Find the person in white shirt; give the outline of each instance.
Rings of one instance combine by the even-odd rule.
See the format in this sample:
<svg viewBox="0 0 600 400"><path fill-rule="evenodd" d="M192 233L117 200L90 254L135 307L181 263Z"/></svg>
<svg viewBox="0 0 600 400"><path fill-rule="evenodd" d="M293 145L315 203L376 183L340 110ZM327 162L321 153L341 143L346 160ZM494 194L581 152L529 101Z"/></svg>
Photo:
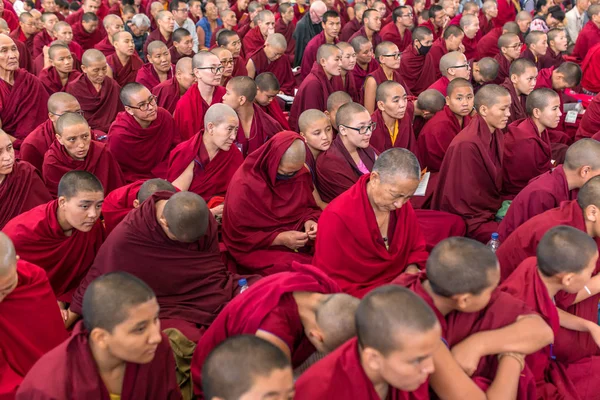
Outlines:
<svg viewBox="0 0 600 400"><path fill-rule="evenodd" d="M577 0L575 6L571 10L566 13L566 28L569 39L569 45L574 44L576 41L579 34L585 23L584 19L586 12L590 5L590 0Z"/></svg>

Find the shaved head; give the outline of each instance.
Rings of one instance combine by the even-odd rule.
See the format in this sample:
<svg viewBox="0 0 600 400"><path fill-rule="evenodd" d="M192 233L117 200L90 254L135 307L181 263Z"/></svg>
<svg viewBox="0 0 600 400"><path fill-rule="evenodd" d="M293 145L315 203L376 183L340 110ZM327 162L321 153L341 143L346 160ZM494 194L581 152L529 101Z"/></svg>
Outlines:
<svg viewBox="0 0 600 400"><path fill-rule="evenodd" d="M97 192L104 194L104 190L102 184L98 178L89 172L81 170L73 170L64 174L59 183L58 188L58 197L64 197L67 201L81 193L88 192L96 193Z"/></svg>
<svg viewBox="0 0 600 400"><path fill-rule="evenodd" d="M145 86L141 84L136 82L126 84L121 90L120 93L120 99L123 105L127 106L131 105L132 99L133 96L141 91L149 91Z"/></svg>
<svg viewBox="0 0 600 400"><path fill-rule="evenodd" d="M565 81L569 87L574 87L580 84L582 76L582 72L581 67L577 64L573 62L565 62L555 69L555 72L559 73L563 75Z"/></svg>
<svg viewBox="0 0 600 400"><path fill-rule="evenodd" d="M428 111L434 114L442 110L446 103L445 98L442 93L437 90L433 89L427 89L420 94L417 99L417 106L422 110Z"/></svg>
<svg viewBox="0 0 600 400"><path fill-rule="evenodd" d="M341 91L336 91L329 95L327 102L327 111L331 113L338 110L342 105L352 102L352 99L348 93Z"/></svg>
<svg viewBox="0 0 600 400"><path fill-rule="evenodd" d="M0 18L0 30L7 32L9 31L9 28L7 22L2 18Z"/></svg>
<svg viewBox="0 0 600 400"><path fill-rule="evenodd" d="M65 113L58 118L56 125L56 133L62 136L64 130L73 126L82 125L87 129L89 126L86 120L83 116L78 113Z"/></svg>
<svg viewBox="0 0 600 400"><path fill-rule="evenodd" d="M520 31L518 24L515 22L511 21L506 23L503 25L503 34L510 33L517 35L521 32Z"/></svg>
<svg viewBox="0 0 600 400"><path fill-rule="evenodd" d="M399 148L392 148L383 152L376 160L372 170L373 173L377 172L382 183L389 183L398 180L420 180L421 170L419 163L415 155L407 149Z"/></svg>
<svg viewBox="0 0 600 400"><path fill-rule="evenodd" d="M298 126L300 132L307 132L309 126L314 123L320 120L324 119L328 119L327 115L321 111L316 109L310 109L303 111L298 120Z"/></svg>
<svg viewBox="0 0 600 400"><path fill-rule="evenodd" d="M596 176L587 181L579 191L577 201L580 206L584 212L588 206L593 205L600 208L600 176Z"/></svg>
<svg viewBox="0 0 600 400"><path fill-rule="evenodd" d="M338 110L336 117L337 125L351 126L352 120L356 114L361 113L368 112L365 107L358 103L351 102L341 106Z"/></svg>
<svg viewBox="0 0 600 400"><path fill-rule="evenodd" d="M324 44L319 47L319 48L317 52L317 62L319 62L324 59L327 59L333 56L340 54L341 50L334 45L330 44Z"/></svg>
<svg viewBox="0 0 600 400"><path fill-rule="evenodd" d="M375 58L378 59L383 55L389 54L394 52L395 50L396 52L397 47L398 46L393 43L388 41L384 41L378 45L377 46L375 50Z"/></svg>
<svg viewBox="0 0 600 400"><path fill-rule="evenodd" d="M473 87L472 85L468 80L461 78L456 78L450 82L447 88L447 96L450 97L454 92L456 90L460 88L469 88L473 91Z"/></svg>
<svg viewBox="0 0 600 400"><path fill-rule="evenodd" d="M449 76L448 70L453 67L459 65L464 65L467 61L465 56L462 52L456 51L452 51L442 56L440 60L439 67L440 71L443 76Z"/></svg>
<svg viewBox="0 0 600 400"><path fill-rule="evenodd" d="M278 81L276 76L271 72L264 72L255 77L255 82L259 90L264 91L280 91L280 85Z"/></svg>
<svg viewBox="0 0 600 400"><path fill-rule="evenodd" d="M493 107L495 104L499 103L500 99L507 96L511 96L508 90L501 86L493 84L489 84L484 86L479 90L475 96L475 107L478 112L480 111L480 107L484 105L489 108Z"/></svg>
<svg viewBox="0 0 600 400"><path fill-rule="evenodd" d="M192 58L190 57L183 57L181 58L180 58L176 65L176 71L188 72L191 73L192 71Z"/></svg>
<svg viewBox="0 0 600 400"><path fill-rule="evenodd" d="M363 45L364 45L370 42L369 41L366 37L362 36L356 36L355 38L350 41L350 43L356 52L358 53Z"/></svg>
<svg viewBox="0 0 600 400"><path fill-rule="evenodd" d="M257 92L257 88L256 84L253 79L247 76L238 76L233 78L227 83L227 87L232 89L237 95L246 97L247 101L252 104L256 96Z"/></svg>
<svg viewBox="0 0 600 400"><path fill-rule="evenodd" d="M399 83L395 81L391 80L386 80L388 81L383 82L377 87L376 94L376 102L382 101L385 102L388 98L393 92L393 91L397 89L401 89L404 94L405 92L404 87Z"/></svg>
<svg viewBox="0 0 600 400"><path fill-rule="evenodd" d="M525 38L525 43L528 47L532 44L534 44L541 40L542 38L546 38L546 34L544 32L540 31L531 31Z"/></svg>
<svg viewBox="0 0 600 400"><path fill-rule="evenodd" d="M582 167L587 166L591 167L593 171L600 169L600 142L590 138L586 138L577 141L569 147L565 155L564 168L571 171L575 171Z"/></svg>
<svg viewBox="0 0 600 400"><path fill-rule="evenodd" d="M531 60L524 58L520 58L515 60L511 63L509 70L509 77L513 75L521 76L522 75L528 70L526 69L535 68L536 68L536 66Z"/></svg>
<svg viewBox="0 0 600 400"><path fill-rule="evenodd" d="M156 178L154 179L150 179L143 183L140 188L136 197L140 204L142 203L156 192L165 191L176 193L177 189L169 182L163 179Z"/></svg>
<svg viewBox="0 0 600 400"><path fill-rule="evenodd" d="M15 249L13 244L10 238L4 233L0 231L0 277L6 276L13 271L16 266L17 262L17 257Z"/></svg>
<svg viewBox="0 0 600 400"><path fill-rule="evenodd" d="M64 92L57 92L50 96L47 105L49 112L55 114L62 114L62 110L66 107L71 104L76 105L79 110L80 106L78 100L72 95L68 93Z"/></svg>
<svg viewBox="0 0 600 400"><path fill-rule="evenodd" d="M124 40L128 38L133 38L131 34L132 33L130 33L126 31L120 31L116 33L112 36L113 42L117 42L121 40Z"/></svg>
<svg viewBox="0 0 600 400"><path fill-rule="evenodd" d="M154 54L154 52L159 51L163 51L161 50L167 49L167 47L162 41L158 40L154 41L153 41L148 45L147 50L147 54L150 55Z"/></svg>
<svg viewBox="0 0 600 400"><path fill-rule="evenodd" d="M306 154L306 148L304 143L301 139L296 139L285 152L281 158L280 165L285 164L295 164L305 160Z"/></svg>
<svg viewBox="0 0 600 400"><path fill-rule="evenodd" d="M311 12L315 12L321 14L325 13L327 11L327 7L323 1L318 0L316 1L315 1L311 4L310 9Z"/></svg>
<svg viewBox="0 0 600 400"><path fill-rule="evenodd" d="M526 103L526 111L528 116L533 116L534 109L544 110L549 104L551 100L559 97L558 93L551 89L545 88L539 88L534 90L527 96Z"/></svg>
<svg viewBox="0 0 600 400"><path fill-rule="evenodd" d="M54 59L59 51L60 50L66 50L70 52L68 45L66 43L57 40L57 41L52 42L49 48L48 49L48 55L50 59L54 60Z"/></svg>
<svg viewBox="0 0 600 400"><path fill-rule="evenodd" d="M268 36L265 42L271 46L278 49L284 49L284 51L287 47L287 42L285 38L285 36L280 33L275 33Z"/></svg>
<svg viewBox="0 0 600 400"><path fill-rule="evenodd" d="M551 277L564 272L571 273L578 273L584 270L589 264L592 258L596 256L598 249L595 240L585 232L573 227L564 225L555 227L546 232L540 241L536 250L537 258L538 268L543 275L547 277Z"/></svg>
<svg viewBox="0 0 600 400"><path fill-rule="evenodd" d="M493 58L489 57L485 57L477 62L478 68L479 66L480 73L486 82L490 82L496 79L499 69L499 65L498 61Z"/></svg>
<svg viewBox="0 0 600 400"><path fill-rule="evenodd" d="M94 49L88 49L83 53L82 60L82 64L87 67L89 67L92 63L99 62L106 62L106 58L102 52L98 50Z"/></svg>
<svg viewBox="0 0 600 400"><path fill-rule="evenodd" d="M333 351L348 340L356 335L356 329L355 316L360 300L347 294L340 293L327 296L318 306L316 313L316 322L323 334L324 340L324 346L328 352Z"/></svg>
<svg viewBox="0 0 600 400"><path fill-rule="evenodd" d="M236 112L229 106L221 103L217 103L209 107L205 114L204 119L204 128L208 130L208 124L212 123L215 125L219 125L224 122L231 118L238 119Z"/></svg>
<svg viewBox="0 0 600 400"><path fill-rule="evenodd" d="M198 195L188 191L176 193L169 199L164 207L163 214L170 232L180 241L184 243L192 243L197 241L204 235L205 235L209 225L209 211L205 201Z"/></svg>
<svg viewBox="0 0 600 400"><path fill-rule="evenodd" d="M217 56L212 53L208 51L200 51L194 55L192 61L193 59L193 68L200 68L205 66L211 62L218 63L219 65L220 61Z"/></svg>
<svg viewBox="0 0 600 400"><path fill-rule="evenodd" d="M518 35L514 33L506 33L502 35L501 35L498 40L498 48L508 47L510 45L516 40L520 40Z"/></svg>
<svg viewBox="0 0 600 400"><path fill-rule="evenodd" d="M122 19L118 16L113 14L109 14L105 16L103 20L103 25L106 30L113 24L120 22L122 23Z"/></svg>

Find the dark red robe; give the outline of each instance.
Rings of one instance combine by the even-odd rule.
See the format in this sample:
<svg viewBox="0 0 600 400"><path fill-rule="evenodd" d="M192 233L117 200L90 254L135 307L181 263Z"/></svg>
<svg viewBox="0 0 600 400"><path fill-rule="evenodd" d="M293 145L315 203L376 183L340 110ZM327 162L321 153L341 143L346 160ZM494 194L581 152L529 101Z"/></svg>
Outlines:
<svg viewBox="0 0 600 400"><path fill-rule="evenodd" d="M301 79L305 79L306 77L311 71L313 64L317 61L317 53L320 46L327 43L324 31L322 31L311 39L306 46L303 54L302 59L300 71L300 75ZM334 44L338 44L338 39L334 38Z"/></svg>
<svg viewBox="0 0 600 400"><path fill-rule="evenodd" d="M350 42L350 38L357 32L361 29L361 22L354 18L344 25L340 31L339 40L345 42Z"/></svg>
<svg viewBox="0 0 600 400"><path fill-rule="evenodd" d="M126 65L123 66L116 53L114 53L107 57L107 62L113 72L113 78L119 86L123 87L128 83L136 82L136 77L138 72L144 64L136 52L132 55Z"/></svg>
<svg viewBox="0 0 600 400"><path fill-rule="evenodd" d="M83 50L87 50L92 48L104 38L104 36L99 26L96 30L89 34L84 28L81 22L80 18L76 23L72 24L73 36L73 40L81 46Z"/></svg>
<svg viewBox="0 0 600 400"><path fill-rule="evenodd" d="M140 188L145 181L143 180L139 180L112 191L108 196L106 196L102 205L102 214L107 235L111 233L114 229L127 215L130 211L134 209L133 203L136 199Z"/></svg>
<svg viewBox="0 0 600 400"><path fill-rule="evenodd" d="M154 41L158 41L157 40L162 42L169 48L173 46L172 33L168 39L163 37L161 32L158 28L154 30L148 35L143 47L143 51L145 55L149 52L147 52L148 45Z"/></svg>
<svg viewBox="0 0 600 400"><path fill-rule="evenodd" d="M600 132L600 94L597 94L592 100L586 109L586 112L584 113L578 128L575 139L579 140L583 138L592 138L596 133Z"/></svg>
<svg viewBox="0 0 600 400"><path fill-rule="evenodd" d="M27 50L27 46L23 43L17 40L13 40L16 46L19 53L19 67L24 69L31 73L36 73L36 70L33 65L33 58Z"/></svg>
<svg viewBox="0 0 600 400"><path fill-rule="evenodd" d="M412 46L405 48L401 59L400 68L400 75L410 91L416 95L427 89L431 82L429 77L434 75L435 71L432 69L431 64L427 65L427 70L425 70L425 56L418 54L417 50Z"/></svg>
<svg viewBox="0 0 600 400"><path fill-rule="evenodd" d="M402 51L409 46L412 46L412 34L410 30L406 29L403 36L401 36L397 27L393 22L391 22L383 27L380 32L379 32L383 41L389 41L397 45L399 50Z"/></svg>
<svg viewBox="0 0 600 400"><path fill-rule="evenodd" d="M439 66L440 61L443 56L449 52L446 46L445 38L441 37L435 41L427 54L425 58L425 70L428 71L430 70L435 71L435 75L433 77L429 77L430 81L429 85L442 77L441 72Z"/></svg>
<svg viewBox="0 0 600 400"><path fill-rule="evenodd" d="M263 47L265 43L265 39L262 34L259 27L257 26L249 30L247 34L243 36L242 41L242 49L240 54L243 58L247 59L249 55L253 54L259 49Z"/></svg>
<svg viewBox="0 0 600 400"><path fill-rule="evenodd" d="M158 106L163 108L168 111L171 115L174 113L176 106L181 96L180 93L180 87L176 77L175 76L165 81L154 87L152 93L158 98L157 101Z"/></svg>
<svg viewBox="0 0 600 400"><path fill-rule="evenodd" d="M509 124L515 121L520 120L527 118L526 107L526 103L527 95L518 95L510 77L506 77L504 81L500 86L505 87L509 92L511 97L510 114L509 118L508 123Z"/></svg>
<svg viewBox="0 0 600 400"><path fill-rule="evenodd" d="M351 97L353 102L360 102L360 90L356 86L356 80L354 76L354 70L346 71L346 75L343 79L342 76L332 77L332 84L334 91L343 91L347 93Z"/></svg>
<svg viewBox="0 0 600 400"><path fill-rule="evenodd" d="M116 51L113 44L111 43L110 42L108 36L102 40L94 45L94 49L101 51L106 57L111 56L109 55L115 54Z"/></svg>
<svg viewBox="0 0 600 400"><path fill-rule="evenodd" d="M19 41L25 45L29 58L33 60L33 42L36 35L33 35L26 37L22 30L20 26L17 29L12 31L8 36L13 39L14 42Z"/></svg>
<svg viewBox="0 0 600 400"><path fill-rule="evenodd" d="M477 45L477 51L480 58L489 57L494 57L500 53L500 49L498 47L498 40L502 33L502 27L497 27L499 28L494 28L482 37L479 41Z"/></svg>
<svg viewBox="0 0 600 400"><path fill-rule="evenodd" d="M35 35L33 40L33 44L32 57L35 58L39 55L43 53L43 46L49 46L55 39L50 36L46 30L47 29L43 29Z"/></svg>
<svg viewBox="0 0 600 400"><path fill-rule="evenodd" d="M498 53L494 58L498 63L499 65L497 77L493 83L500 84L504 82L506 78L510 78L509 75L509 71L511 63L502 53Z"/></svg>
<svg viewBox="0 0 600 400"><path fill-rule="evenodd" d="M578 35L576 43L571 55L572 56L580 60L584 60L584 59L588 53L596 44L600 43L600 29L590 19L585 25Z"/></svg>
<svg viewBox="0 0 600 400"><path fill-rule="evenodd" d="M293 131L298 131L298 120L303 111L309 109L316 109L322 111L327 110L327 101L330 94L334 92L332 81L334 79L328 79L324 70L320 64L315 63L312 68L311 73L302 81L292 105L289 117L289 124Z"/></svg>
<svg viewBox="0 0 600 400"><path fill-rule="evenodd" d="M408 101L405 114L402 119L397 121L398 125L398 135L393 143L388 129L384 120L382 111L378 109L371 115L371 119L377 124L376 128L372 133L370 141L370 145L380 153L391 148L397 147L407 149L414 153L417 153L417 142L414 134L412 121L414 112L414 104L412 101Z"/></svg>
<svg viewBox="0 0 600 400"><path fill-rule="evenodd" d="M282 126L284 130L290 130L289 124L287 118L281 109L277 100L275 98L269 105L265 107L261 106L261 109L275 120Z"/></svg>
<svg viewBox="0 0 600 400"><path fill-rule="evenodd" d="M480 40L481 40L482 36L481 32L479 31L474 38L469 38L465 35L463 39L462 43L465 49L464 53L466 58L468 61L473 60L479 60L480 58L477 47Z"/></svg>
<svg viewBox="0 0 600 400"><path fill-rule="evenodd" d="M295 28L295 24L293 21L286 25L286 24L281 17L276 21L275 28L275 32L282 34L286 38L287 46L285 53L290 63L290 65L294 65L295 49L295 45L296 43L293 35Z"/></svg>
<svg viewBox="0 0 600 400"><path fill-rule="evenodd" d="M197 85L193 84L181 98L176 107L173 115L176 127L180 135L182 140L186 140L192 137L202 129L204 129L204 115L210 106L214 104L221 103L223 96L226 92L225 88L221 86L215 86L210 105L205 101L201 95Z"/></svg>
<svg viewBox="0 0 600 400"><path fill-rule="evenodd" d="M31 72L36 75L38 79L42 79L40 75L44 69L44 55L42 54L36 57L33 61L31 68ZM72 50L71 55L73 58L73 72L77 71L81 73L81 62L77 59L76 55Z"/></svg>
<svg viewBox="0 0 600 400"><path fill-rule="evenodd" d="M57 92L62 92L66 91L66 86L82 74L78 71L74 70L69 74L67 82L65 85L63 85L59 74L54 67L50 67L42 70L38 77L46 89L49 95L51 95Z"/></svg>
<svg viewBox="0 0 600 400"><path fill-rule="evenodd" d="M260 147L276 134L284 130L283 128L278 122L263 111L257 104L253 104L254 114L251 126L251 130L248 135L245 134L241 122L238 129L237 136L234 144L241 152L244 158L246 157Z"/></svg>
<svg viewBox="0 0 600 400"><path fill-rule="evenodd" d="M388 80L381 64L379 68L369 75L375 79L377 86L384 82ZM404 88L408 96L412 96L412 93L405 82L401 75L399 70L393 70L393 78L392 80L396 82L401 84ZM363 90L363 100L364 98L364 88Z"/></svg>
<svg viewBox="0 0 600 400"><path fill-rule="evenodd" d="M234 66L232 74L232 77L241 76L248 76L247 67L246 69L247 60L243 57L239 56L236 58L234 58Z"/></svg>
<svg viewBox="0 0 600 400"><path fill-rule="evenodd" d="M379 32L374 32L371 41L374 50L383 40L380 35ZM367 39L367 36L364 25L359 30L352 35L349 41L349 43L353 39L358 36L363 36Z"/></svg>
<svg viewBox="0 0 600 400"><path fill-rule="evenodd" d="M140 68L137 74L136 78L136 82L140 83L145 86L151 91L157 86L161 83L159 76L155 69L153 64L147 63ZM171 79L174 75L174 71L175 67L172 65L170 70L167 73L167 79Z"/></svg>
<svg viewBox="0 0 600 400"><path fill-rule="evenodd" d="M363 91L364 84L366 77L376 71L379 67L379 63L375 59L371 59L370 63L368 65L366 70L361 67L357 62L353 71L353 75L355 86L360 93L364 92Z"/></svg>
<svg viewBox="0 0 600 400"><path fill-rule="evenodd" d="M541 69L556 67L560 66L565 60L563 58L562 53L556 53L549 47L548 47L545 55L541 59Z"/></svg>
<svg viewBox="0 0 600 400"><path fill-rule="evenodd" d="M444 30L437 27L428 19L425 23L418 25L421 27L425 27L429 29L432 32L434 41L441 37Z"/></svg>
<svg viewBox="0 0 600 400"><path fill-rule="evenodd" d="M263 47L261 47L255 52L250 54L248 58L253 61L255 69L255 77L264 72L272 72L277 79L280 85L280 90L287 95L293 96L296 85L296 80L292 71L292 67L287 57L281 57L274 61L269 61Z"/></svg>
<svg viewBox="0 0 600 400"><path fill-rule="evenodd" d="M515 21L517 11L514 4L513 4L512 0L498 0L498 12L497 17L493 19L495 27L501 27L508 22Z"/></svg>
<svg viewBox="0 0 600 400"><path fill-rule="evenodd" d="M538 71L542 68L541 57L536 57L531 50L527 47L524 50L523 49L519 58L522 58L530 60L535 65L538 70Z"/></svg>
<svg viewBox="0 0 600 400"><path fill-rule="evenodd" d="M600 43L595 45L590 49L581 63L582 75L581 86L585 89L591 92L596 93L600 93ZM555 64L550 66L559 67ZM551 52L549 48L547 52Z"/></svg>
<svg viewBox="0 0 600 400"><path fill-rule="evenodd" d="M488 20L484 13L483 14L483 10L480 9L478 16L478 17L480 24L480 31L482 35L483 36L484 36L492 30L494 29L494 19Z"/></svg>

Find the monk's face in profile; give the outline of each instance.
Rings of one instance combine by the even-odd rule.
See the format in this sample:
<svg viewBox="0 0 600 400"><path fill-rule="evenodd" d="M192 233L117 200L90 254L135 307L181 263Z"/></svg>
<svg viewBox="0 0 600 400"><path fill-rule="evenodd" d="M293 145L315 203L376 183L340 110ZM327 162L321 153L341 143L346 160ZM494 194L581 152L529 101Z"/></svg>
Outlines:
<svg viewBox="0 0 600 400"><path fill-rule="evenodd" d="M9 37L5 35L0 35L0 70L11 71L16 71L19 67L19 52L13 40Z"/></svg>
<svg viewBox="0 0 600 400"><path fill-rule="evenodd" d="M589 261L585 268L578 273L563 273L556 276L561 279L562 286L562 290L563 290L569 293L577 293L582 290L589 282L595 269L598 258L598 251ZM1 292L0 295L1 298Z"/></svg>
<svg viewBox="0 0 600 400"><path fill-rule="evenodd" d="M173 32L174 30L174 25L175 21L173 16L171 12L165 11L164 16L163 14L161 18L157 19L157 23L161 29L167 32Z"/></svg>
<svg viewBox="0 0 600 400"><path fill-rule="evenodd" d="M368 129L368 127L372 127L372 123L371 118L368 112L364 111L353 116L348 125L339 125L338 128L339 134L343 137L345 142L357 148L361 148L365 149L369 147L370 139L373 133L373 129ZM364 131L365 134L361 134L359 130Z"/></svg>
<svg viewBox="0 0 600 400"><path fill-rule="evenodd" d="M167 73L171 68L171 57L168 47L164 46L154 50L153 52L148 54L148 61L151 62L156 70L163 73Z"/></svg>
<svg viewBox="0 0 600 400"><path fill-rule="evenodd" d="M455 114L463 117L469 115L473 109L474 103L474 95L472 87L465 86L456 88L453 92L448 94L446 97L446 103L452 112Z"/></svg>
<svg viewBox="0 0 600 400"><path fill-rule="evenodd" d="M34 18L29 17L29 18L25 17L27 18L24 21L20 22L20 26L22 30L23 33L28 37L37 33L38 29L37 24Z"/></svg>
<svg viewBox="0 0 600 400"><path fill-rule="evenodd" d="M186 90L190 87L196 82L196 78L191 69L191 65L190 67L180 67L176 72L176 78L180 86Z"/></svg>
<svg viewBox="0 0 600 400"><path fill-rule="evenodd" d="M194 68L194 74L198 82L209 86L216 86L220 85L220 83L224 68L221 64L219 59L215 54L211 57L207 57L205 60L203 65L199 68Z"/></svg>
<svg viewBox="0 0 600 400"><path fill-rule="evenodd" d="M363 14L363 21L366 27L373 31L378 32L381 30L381 26L382 24L381 19L381 15L377 12L370 12L370 13L366 15L369 17L365 18Z"/></svg>
<svg viewBox="0 0 600 400"><path fill-rule="evenodd" d="M379 62L389 68L395 70L399 69L401 60L401 54L397 46L393 45L388 47L384 52L384 54L379 57Z"/></svg>
<svg viewBox="0 0 600 400"><path fill-rule="evenodd" d="M227 105L236 111L247 101L245 97L236 92L231 83L226 84L226 92L223 96L222 103Z"/></svg>
<svg viewBox="0 0 600 400"><path fill-rule="evenodd" d="M94 84L98 85L102 85L107 74L107 70L108 68L107 64L106 59L101 59L101 60L90 62L88 66L84 64L81 65L82 70L87 76L90 81Z"/></svg>
<svg viewBox="0 0 600 400"><path fill-rule="evenodd" d="M72 72L73 68L73 58L71 53L68 48L61 48L57 49L53 49L53 57L50 59L51 65L55 67L58 72L63 73L68 73Z"/></svg>
<svg viewBox="0 0 600 400"><path fill-rule="evenodd" d="M239 397L239 400L263 400L267 399L272 400L293 400L295 393L293 378L293 373L291 368L273 370L268 376L255 376L253 382L252 387L246 392Z"/></svg>
<svg viewBox="0 0 600 400"><path fill-rule="evenodd" d="M264 90L264 91L259 88L257 91L257 94L255 98L255 102L260 105L264 107L268 106L274 99L277 95L279 92L276 90Z"/></svg>
<svg viewBox="0 0 600 400"><path fill-rule="evenodd" d="M542 35L540 39L534 43L530 44L530 49L535 56L539 57L545 55L548 47L547 41L547 37L546 35Z"/></svg>
<svg viewBox="0 0 600 400"><path fill-rule="evenodd" d="M482 105L479 109L479 113L485 120L487 124L495 129L504 129L508 123L508 119L510 115L510 109L511 99L509 95L498 98L492 105Z"/></svg>
<svg viewBox="0 0 600 400"><path fill-rule="evenodd" d="M125 107L126 111L136 119L136 120L144 122L153 122L157 117L157 106L156 99L148 89L142 87L142 89L134 93L129 96L127 105Z"/></svg>
<svg viewBox="0 0 600 400"><path fill-rule="evenodd" d="M127 56L132 56L135 51L135 46L132 35L127 32L125 32L119 35L119 39L114 41L114 46L116 51Z"/></svg>
<svg viewBox="0 0 600 400"><path fill-rule="evenodd" d="M235 13L233 12L228 12L223 19L223 24L229 27L235 27L237 24L237 18Z"/></svg>
<svg viewBox="0 0 600 400"><path fill-rule="evenodd" d="M345 71L349 71L353 70L356 64L357 59L357 55L352 46L345 46L345 47L342 53L342 67Z"/></svg>
<svg viewBox="0 0 600 400"><path fill-rule="evenodd" d="M54 15L45 15L43 19L43 25L47 32L52 32L53 30L54 25L58 22L58 18Z"/></svg>
<svg viewBox="0 0 600 400"><path fill-rule="evenodd" d="M324 70L328 75L333 76L337 76L341 75L342 61L342 55L341 50L339 50L330 55L326 58L323 58L319 61Z"/></svg>
<svg viewBox="0 0 600 400"><path fill-rule="evenodd" d="M11 173L13 170L15 159L15 155L13 145L8 135L4 132L0 132L0 182L4 180L5 176Z"/></svg>
<svg viewBox="0 0 600 400"><path fill-rule="evenodd" d="M56 39L59 40L66 42L68 44L72 42L73 36L72 28L69 26L62 26L56 30L55 33Z"/></svg>
<svg viewBox="0 0 600 400"><path fill-rule="evenodd" d="M68 199L64 196L60 196L58 200L59 210L59 219L64 219L65 224L74 229L83 232L87 232L91 231L101 214L101 210L104 199L104 195L103 191L95 192L82 191Z"/></svg>
<svg viewBox="0 0 600 400"><path fill-rule="evenodd" d="M358 51L357 56L357 62L364 65L370 63L373 58L373 47L371 42L369 42L364 44L360 47L359 53Z"/></svg>
<svg viewBox="0 0 600 400"><path fill-rule="evenodd" d="M522 44L519 38L515 34L515 36L506 47L501 47L501 51L505 56L511 60L514 60L520 57L520 53L522 45Z"/></svg>
<svg viewBox="0 0 600 400"><path fill-rule="evenodd" d="M556 37L549 43L554 46L555 51L559 52L563 52L567 50L568 45L568 41L566 35L567 34L563 31L556 35Z"/></svg>
<svg viewBox="0 0 600 400"><path fill-rule="evenodd" d="M189 35L184 37L178 42L173 41L173 44L179 53L188 56L193 56L193 39L191 35Z"/></svg>
<svg viewBox="0 0 600 400"><path fill-rule="evenodd" d="M323 118L313 122L306 127L305 132L300 133L305 139L308 146L313 149L320 151L327 151L331 145L333 138L333 132L331 124L328 118Z"/></svg>
<svg viewBox="0 0 600 400"><path fill-rule="evenodd" d="M222 122L215 123L211 122L207 124L207 128L204 134L208 136L218 149L228 152L237 137L239 122L239 118L230 116L225 118Z"/></svg>
<svg viewBox="0 0 600 400"><path fill-rule="evenodd" d="M528 95L534 90L537 80L538 71L536 67L530 67L526 68L525 72L520 75L515 74L511 75L511 80L518 94Z"/></svg>
<svg viewBox="0 0 600 400"><path fill-rule="evenodd" d="M81 124L71 125L63 129L62 135L57 133L56 137L58 141L65 149L69 156L75 160L81 161L84 160L88 153L91 141L91 132L89 126Z"/></svg>
<svg viewBox="0 0 600 400"><path fill-rule="evenodd" d="M458 36L451 35L446 41L446 46L449 52L450 51L458 51L463 40L465 35L463 34L462 34Z"/></svg>
<svg viewBox="0 0 600 400"><path fill-rule="evenodd" d="M476 36L480 28L479 20L475 18L474 22L469 25L468 25L463 28L465 35L467 38L472 39Z"/></svg>
<svg viewBox="0 0 600 400"><path fill-rule="evenodd" d="M231 52L234 58L235 59L239 57L241 50L241 41L238 35L234 35L230 37L228 42L224 47Z"/></svg>
<svg viewBox="0 0 600 400"><path fill-rule="evenodd" d="M408 102L406 93L404 88L400 85L395 86L389 89L388 89L384 101L378 101L377 104L378 109L384 113L397 120L404 118Z"/></svg>
<svg viewBox="0 0 600 400"><path fill-rule="evenodd" d="M546 107L542 109L535 108L533 111L533 117L538 120L544 126L548 128L555 129L558 125L560 121L562 114L560 104L560 98L557 96L553 96L548 99Z"/></svg>

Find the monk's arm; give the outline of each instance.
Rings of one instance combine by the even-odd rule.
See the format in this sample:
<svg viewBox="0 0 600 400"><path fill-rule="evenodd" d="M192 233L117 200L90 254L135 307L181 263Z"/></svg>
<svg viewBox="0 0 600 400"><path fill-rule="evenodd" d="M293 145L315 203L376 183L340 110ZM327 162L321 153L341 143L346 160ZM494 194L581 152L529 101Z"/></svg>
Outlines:
<svg viewBox="0 0 600 400"><path fill-rule="evenodd" d="M276 336L268 332L258 329L254 335L269 342L281 349L291 361L291 352L286 343L282 340Z"/></svg>
<svg viewBox="0 0 600 400"><path fill-rule="evenodd" d="M372 77L367 77L365 82L364 97L364 105L368 112L372 115L375 110L375 101L377 85L375 79Z"/></svg>
<svg viewBox="0 0 600 400"><path fill-rule="evenodd" d="M577 294L576 298L573 304L575 304L580 302L599 293L600 293L600 274L591 278L588 282L584 289L580 290Z"/></svg>
<svg viewBox="0 0 600 400"><path fill-rule="evenodd" d="M253 59L249 59L246 66L247 71L250 78L254 79L255 75L256 75L256 71L254 63L252 60Z"/></svg>
<svg viewBox="0 0 600 400"><path fill-rule="evenodd" d="M600 327L595 322L587 320L569 313L563 310L558 309L560 322L560 326L564 328L576 331L584 332L588 332L592 337L596 344L600 347Z"/></svg>
<svg viewBox="0 0 600 400"><path fill-rule="evenodd" d="M321 210L324 210L328 203L324 202L321 198L319 193L316 188L313 191L313 196L315 200L315 201Z"/></svg>
<svg viewBox="0 0 600 400"><path fill-rule="evenodd" d="M198 50L200 51L204 50L208 50L205 46L205 32L203 28L199 26L196 29L197 34L198 38L199 48Z"/></svg>
<svg viewBox="0 0 600 400"><path fill-rule="evenodd" d="M189 188L193 179L194 161L192 161L186 168L182 174L171 183L181 191L187 191Z"/></svg>
<svg viewBox="0 0 600 400"><path fill-rule="evenodd" d="M352 21L355 17L355 12L353 7L348 7L347 10L348 17L348 21Z"/></svg>

